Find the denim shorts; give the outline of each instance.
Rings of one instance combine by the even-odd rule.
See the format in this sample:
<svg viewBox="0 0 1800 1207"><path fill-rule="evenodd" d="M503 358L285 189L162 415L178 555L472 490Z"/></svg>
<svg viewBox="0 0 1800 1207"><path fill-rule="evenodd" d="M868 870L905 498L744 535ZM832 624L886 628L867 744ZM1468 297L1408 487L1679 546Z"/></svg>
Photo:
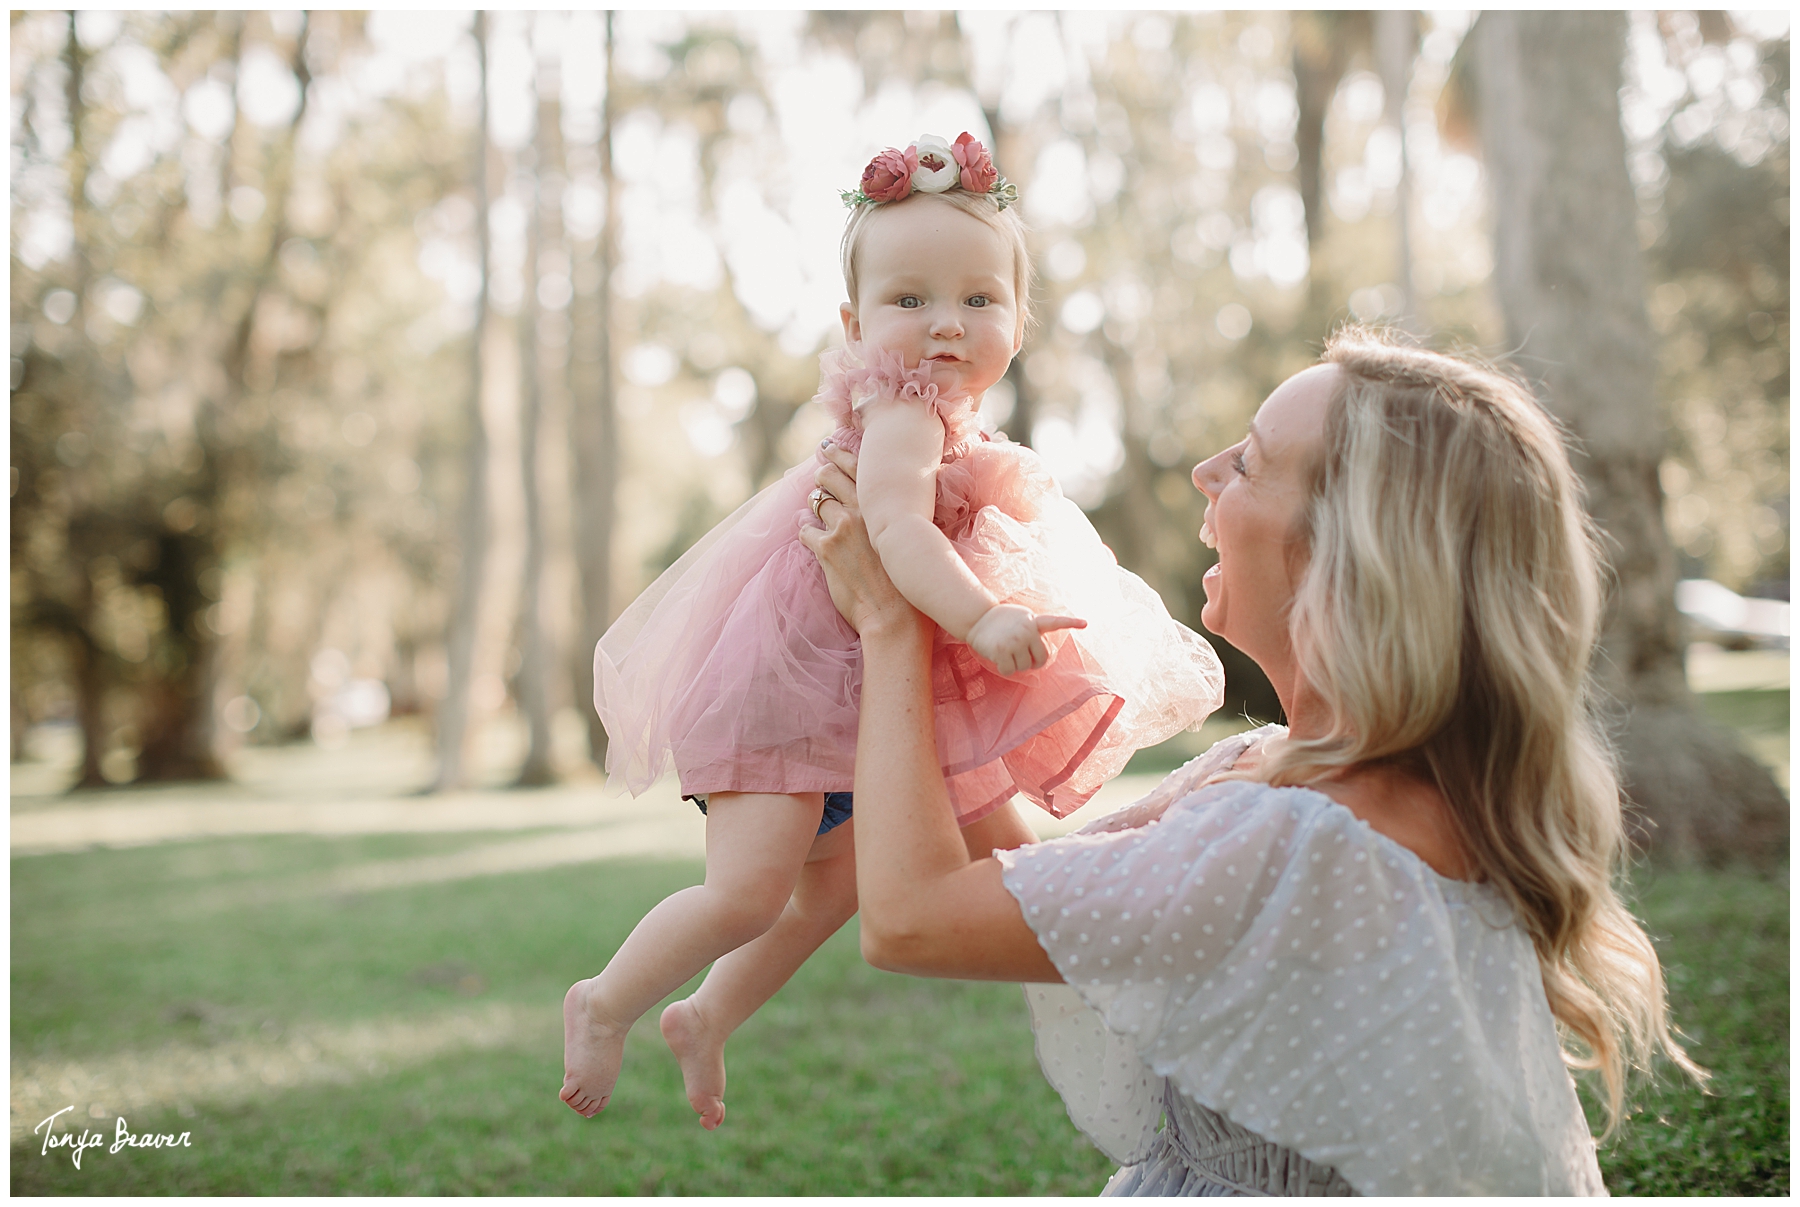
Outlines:
<svg viewBox="0 0 1800 1207"><path fill-rule="evenodd" d="M817 836L822 836L852 817L853 794L849 792L831 792L824 794L824 808ZM683 798L692 800L704 815L707 811L705 796L687 796Z"/></svg>

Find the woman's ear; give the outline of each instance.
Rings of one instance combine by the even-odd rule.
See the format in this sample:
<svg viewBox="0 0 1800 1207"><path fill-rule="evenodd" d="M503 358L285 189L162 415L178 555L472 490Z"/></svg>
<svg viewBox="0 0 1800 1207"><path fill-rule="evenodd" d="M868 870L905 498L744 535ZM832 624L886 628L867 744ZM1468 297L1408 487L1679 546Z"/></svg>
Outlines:
<svg viewBox="0 0 1800 1207"><path fill-rule="evenodd" d="M843 327L846 344L859 342L861 337L860 326L854 306L848 302L840 304L840 317Z"/></svg>

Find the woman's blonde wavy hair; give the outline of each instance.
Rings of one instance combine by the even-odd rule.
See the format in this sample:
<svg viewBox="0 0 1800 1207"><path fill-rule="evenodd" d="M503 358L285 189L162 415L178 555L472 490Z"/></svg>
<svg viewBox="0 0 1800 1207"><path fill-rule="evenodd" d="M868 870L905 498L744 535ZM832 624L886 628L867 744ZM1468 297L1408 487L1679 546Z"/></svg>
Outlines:
<svg viewBox="0 0 1800 1207"><path fill-rule="evenodd" d="M1340 370L1299 536L1308 554L1288 620L1299 672L1324 706L1330 728L1315 738L1287 741L1257 775L1275 784L1305 784L1361 764L1387 762L1412 770L1441 791L1480 877L1508 898L1534 942L1551 1011L1578 1048L1564 1056L1575 1067L1599 1070L1604 1083L1609 1135L1619 1120L1627 1069L1647 1068L1657 1048L1690 1074L1705 1079L1671 1033L1660 964L1650 941L1614 891L1624 855L1620 790L1613 755L1597 717L1590 665L1595 653L1604 595L1600 546L1558 428L1522 384L1489 367L1404 344L1386 333L1351 326L1332 336L1321 359Z"/></svg>

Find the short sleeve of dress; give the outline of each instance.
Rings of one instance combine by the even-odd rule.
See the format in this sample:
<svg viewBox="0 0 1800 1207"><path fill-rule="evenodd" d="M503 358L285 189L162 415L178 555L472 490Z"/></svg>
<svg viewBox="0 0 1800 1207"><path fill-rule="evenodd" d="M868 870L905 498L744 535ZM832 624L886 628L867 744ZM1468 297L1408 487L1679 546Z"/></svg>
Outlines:
<svg viewBox="0 0 1800 1207"><path fill-rule="evenodd" d="M1226 780L1182 797L1153 824L1110 832L1080 833L999 854L1006 884L1066 984L1028 988L1041 1063L1081 1129L1124 1165L1142 1159L1153 1137L1164 1078L1197 1103L1313 1161L1335 1167L1363 1194L1472 1193L1499 1194L1594 1193L1600 1186L1592 1143L1561 1056L1531 946L1496 893L1436 877L1423 863L1317 792Z"/></svg>

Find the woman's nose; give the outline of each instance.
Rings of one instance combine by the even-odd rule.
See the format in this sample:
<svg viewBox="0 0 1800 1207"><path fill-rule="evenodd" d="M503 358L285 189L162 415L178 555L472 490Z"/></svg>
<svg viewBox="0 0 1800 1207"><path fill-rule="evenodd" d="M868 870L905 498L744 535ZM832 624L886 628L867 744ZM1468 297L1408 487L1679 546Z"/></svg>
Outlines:
<svg viewBox="0 0 1800 1207"><path fill-rule="evenodd" d="M1192 473L1192 479L1197 489L1211 499L1216 496L1216 464L1224 454L1220 453L1196 465Z"/></svg>

